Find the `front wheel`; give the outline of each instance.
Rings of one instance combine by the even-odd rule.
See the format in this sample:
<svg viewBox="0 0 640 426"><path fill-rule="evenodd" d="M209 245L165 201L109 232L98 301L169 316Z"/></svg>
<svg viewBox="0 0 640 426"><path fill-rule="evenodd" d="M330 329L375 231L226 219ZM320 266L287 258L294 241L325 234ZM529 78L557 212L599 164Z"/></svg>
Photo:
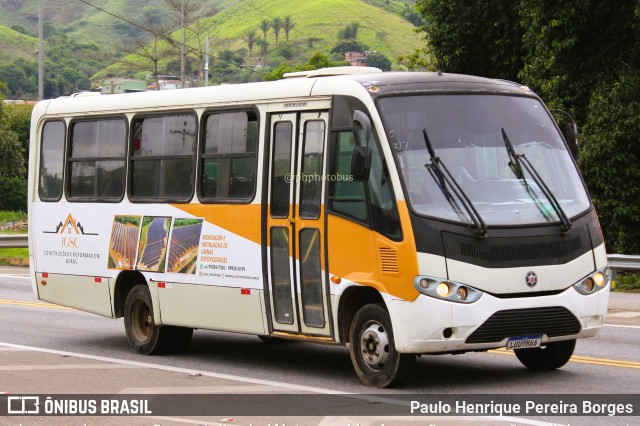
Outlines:
<svg viewBox="0 0 640 426"><path fill-rule="evenodd" d="M565 365L570 359L575 349L576 339L549 343L544 347L538 348L518 349L514 351L520 362L529 369L541 371L557 369Z"/></svg>
<svg viewBox="0 0 640 426"><path fill-rule="evenodd" d="M376 304L369 304L361 308L356 314L352 323L349 336L351 360L355 370L362 382L370 386L379 387L390 387L398 384L407 377L415 362L415 354L403 354L396 351L393 330L388 312L381 306Z"/></svg>
<svg viewBox="0 0 640 426"><path fill-rule="evenodd" d="M125 303L124 319L126 335L130 345L136 352L148 355L155 354L180 352L186 348L190 341L194 330L190 328L171 326L160 326L155 324L153 320L153 307L150 293L147 285L141 284L136 286L128 293Z"/></svg>

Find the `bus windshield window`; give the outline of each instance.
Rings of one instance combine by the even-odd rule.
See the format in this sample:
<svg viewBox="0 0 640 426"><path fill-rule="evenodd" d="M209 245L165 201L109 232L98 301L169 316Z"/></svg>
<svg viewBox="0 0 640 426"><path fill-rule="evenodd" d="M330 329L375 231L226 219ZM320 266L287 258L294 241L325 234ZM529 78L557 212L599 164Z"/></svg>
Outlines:
<svg viewBox="0 0 640 426"><path fill-rule="evenodd" d="M427 132L436 154L445 164L488 225L536 224L550 222L558 222L559 218L547 198L529 175L520 180L509 165L509 157L503 137L502 128L508 134L517 154L524 154L553 193L568 216L572 218L590 207L589 198L569 153L547 111L538 100L526 97L472 94L456 95L430 95L387 97L379 100L379 107L393 151L397 158L412 207L420 215L472 223L466 212L457 208L445 194L425 165L431 163L423 131Z"/></svg>

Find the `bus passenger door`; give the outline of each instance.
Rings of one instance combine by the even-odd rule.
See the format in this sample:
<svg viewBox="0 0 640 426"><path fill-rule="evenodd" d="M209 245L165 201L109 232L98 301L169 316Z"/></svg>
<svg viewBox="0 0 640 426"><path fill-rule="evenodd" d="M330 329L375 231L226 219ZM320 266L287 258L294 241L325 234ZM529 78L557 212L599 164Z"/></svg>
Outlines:
<svg viewBox="0 0 640 426"><path fill-rule="evenodd" d="M269 172L269 202L267 218L268 261L269 289L273 330L321 336L330 336L330 322L328 314L327 285L325 278L324 233L324 210L322 202L326 184L324 177L328 114L324 112L298 114L274 114L271 118L271 146Z"/></svg>

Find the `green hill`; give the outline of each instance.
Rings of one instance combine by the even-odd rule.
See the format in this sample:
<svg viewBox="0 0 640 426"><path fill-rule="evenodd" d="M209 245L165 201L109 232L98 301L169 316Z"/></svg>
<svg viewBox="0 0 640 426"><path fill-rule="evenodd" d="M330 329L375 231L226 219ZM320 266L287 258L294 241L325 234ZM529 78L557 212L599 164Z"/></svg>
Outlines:
<svg viewBox="0 0 640 426"><path fill-rule="evenodd" d="M13 60L18 57L29 60L33 60L37 57L38 49L38 42L37 38L31 37L0 25L0 60L5 61Z"/></svg>
<svg viewBox="0 0 640 426"><path fill-rule="evenodd" d="M413 25L401 16L414 4L414 0L307 0L294 2L290 0L185 0L186 4L199 7L204 17L186 31L186 44L190 46L188 66L194 71L202 68L205 34L209 34L212 66L228 66L223 72L232 77L238 73L238 68L228 63L250 62L245 33L255 29L257 38L262 38L262 33L258 27L259 21L288 16L295 22L287 43L285 32L281 30L277 46L273 29L269 30L266 39L268 46L264 54L260 44L254 44L251 57L264 57L267 64L276 67L285 60L293 64L304 63L316 52L328 56L338 41L338 32L351 22L358 22L357 40L371 50L380 52L394 62L398 56L409 54L424 44ZM77 81L89 78L97 82L108 76L120 77L144 77L151 72L142 59L126 53L135 51L136 41L144 39L151 40L150 34L141 27L148 26L150 17L163 22L163 26L172 30L171 38L177 42L181 37L177 24L179 13L168 5L169 0L61 0L51 1L43 0L45 37L53 33L58 36L58 51L61 43L68 43L68 53L54 52L50 44L44 45L47 60L56 62L61 71L50 77L58 89L51 92L51 96L58 95L87 86L84 81L80 86ZM0 5L0 59L7 63L19 58L35 63L37 55L38 0L1 0ZM84 74L89 67L65 66L69 54L80 60L94 64L112 61L112 65L90 76ZM179 49L174 45L160 62L159 73L176 73L176 61L179 65ZM169 45L162 41L157 44L159 50ZM249 78L259 78L259 73L253 73ZM77 76L72 75L71 68L76 69ZM225 61L214 61L224 55Z"/></svg>
<svg viewBox="0 0 640 426"><path fill-rule="evenodd" d="M411 53L424 44L419 35L415 33L414 26L392 11L394 7L405 3L397 1L333 0L307 0L293 3L289 0L227 0L219 4L219 13L203 20L198 25L202 28L207 28L210 39L210 54L215 57L220 51L229 50L249 49L244 37L247 31L256 30L257 38L262 38L262 33L257 25L264 19L271 20L277 17L290 16L296 25L289 34L289 41L292 60L299 62L308 59L315 51L328 55L338 40L338 32L348 23L354 21L359 24L357 40L372 50L382 53L394 62L398 56ZM253 56L265 56L268 62L280 60L282 55L278 48L282 47L286 40L285 32L281 29L277 46L274 29L270 29L267 35L268 48L266 55L261 55L259 45L253 45ZM186 31L186 44L200 51L204 50L204 33L198 38L190 31ZM94 77L126 74L128 66L116 64ZM180 32L176 31L170 36L175 40L180 40ZM141 60L130 56L123 61L129 63ZM167 45L161 43L159 50Z"/></svg>

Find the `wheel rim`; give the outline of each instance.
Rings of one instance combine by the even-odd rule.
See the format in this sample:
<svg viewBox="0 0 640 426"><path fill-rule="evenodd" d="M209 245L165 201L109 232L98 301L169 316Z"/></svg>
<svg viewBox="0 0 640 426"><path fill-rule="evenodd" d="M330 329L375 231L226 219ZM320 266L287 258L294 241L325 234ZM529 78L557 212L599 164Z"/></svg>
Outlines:
<svg viewBox="0 0 640 426"><path fill-rule="evenodd" d="M132 310L132 327L133 337L140 342L144 342L151 336L153 325L152 313L148 305L143 300L139 300L134 303Z"/></svg>
<svg viewBox="0 0 640 426"><path fill-rule="evenodd" d="M363 331L360 343L361 343L362 358L368 367L375 371L380 371L387 363L389 359L389 338L387 333L383 326L379 323L374 321L369 321L363 327Z"/></svg>

